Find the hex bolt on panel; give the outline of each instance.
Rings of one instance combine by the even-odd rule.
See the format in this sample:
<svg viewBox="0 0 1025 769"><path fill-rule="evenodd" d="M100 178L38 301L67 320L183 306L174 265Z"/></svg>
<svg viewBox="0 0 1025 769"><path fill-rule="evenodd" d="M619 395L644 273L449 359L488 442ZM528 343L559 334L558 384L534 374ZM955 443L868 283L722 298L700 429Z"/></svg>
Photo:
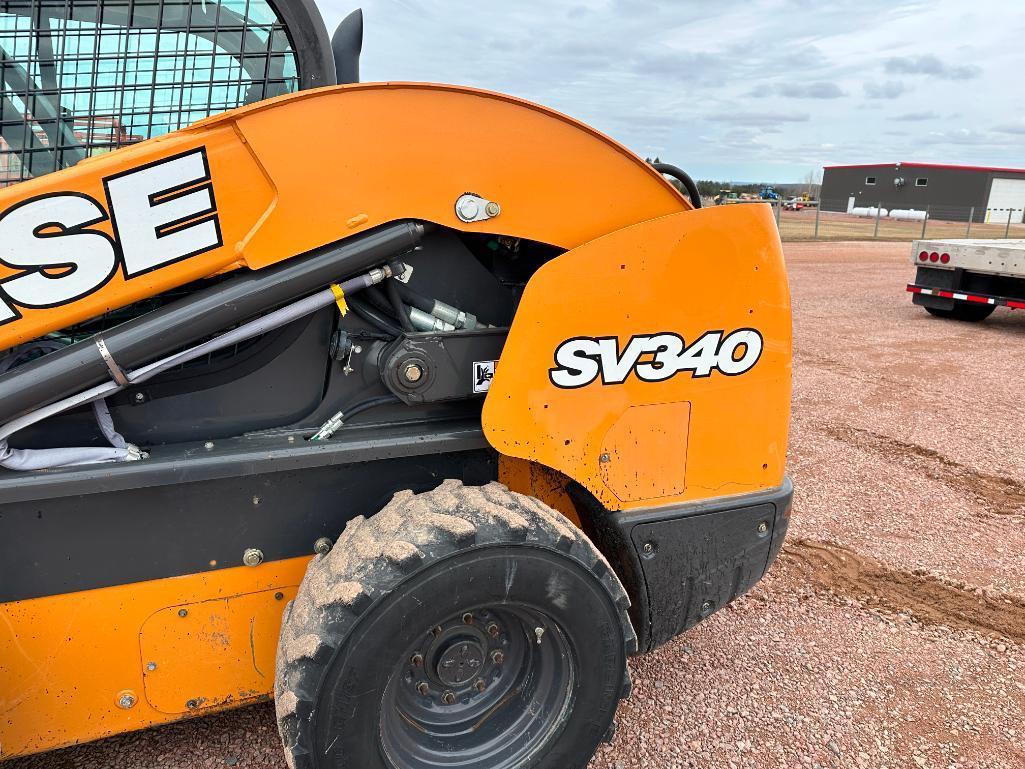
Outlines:
<svg viewBox="0 0 1025 769"><path fill-rule="evenodd" d="M333 543L328 537L321 537L316 540L314 544L314 552L319 555L326 555L332 549Z"/></svg>
<svg viewBox="0 0 1025 769"><path fill-rule="evenodd" d="M242 561L244 565L252 567L260 565L264 559L264 555L262 551L256 548L247 548L243 554Z"/></svg>
<svg viewBox="0 0 1025 769"><path fill-rule="evenodd" d="M137 699L135 693L129 690L124 690L118 694L117 703L118 707L127 710L135 706Z"/></svg>

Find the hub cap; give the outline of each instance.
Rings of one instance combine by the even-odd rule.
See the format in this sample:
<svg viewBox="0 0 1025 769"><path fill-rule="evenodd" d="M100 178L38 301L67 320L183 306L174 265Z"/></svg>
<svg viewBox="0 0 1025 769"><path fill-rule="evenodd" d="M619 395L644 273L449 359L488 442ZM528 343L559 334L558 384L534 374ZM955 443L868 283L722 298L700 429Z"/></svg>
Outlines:
<svg viewBox="0 0 1025 769"><path fill-rule="evenodd" d="M563 726L565 714L571 705L576 676L575 657L563 633L546 615L526 606L504 606L500 609L478 608L450 618L433 627L424 629L418 641L401 657L385 691L382 706L380 737L383 750L396 769L439 769L443 767L486 767L492 769L515 767Z"/></svg>

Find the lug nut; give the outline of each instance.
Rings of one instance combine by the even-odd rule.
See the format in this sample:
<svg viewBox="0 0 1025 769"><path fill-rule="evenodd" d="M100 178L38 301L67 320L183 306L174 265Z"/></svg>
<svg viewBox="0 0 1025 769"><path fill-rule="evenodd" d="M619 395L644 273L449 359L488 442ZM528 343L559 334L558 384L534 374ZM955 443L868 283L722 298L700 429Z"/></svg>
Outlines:
<svg viewBox="0 0 1025 769"><path fill-rule="evenodd" d="M475 687L477 691L481 693L485 691L486 687L486 683L482 679L478 679L475 683Z"/></svg>
<svg viewBox="0 0 1025 769"><path fill-rule="evenodd" d="M464 624L469 625L473 624L474 618L472 613L467 612L462 616L462 620Z"/></svg>
<svg viewBox="0 0 1025 769"><path fill-rule="evenodd" d="M419 653L414 653L410 659L411 664L416 667L421 667L423 664L423 656Z"/></svg>
<svg viewBox="0 0 1025 769"><path fill-rule="evenodd" d="M494 663L501 665L504 661L504 654L501 650L497 650L492 653L491 658Z"/></svg>
<svg viewBox="0 0 1025 769"><path fill-rule="evenodd" d="M430 690L429 685L425 682L420 682L416 687L418 692L423 696L427 696Z"/></svg>
<svg viewBox="0 0 1025 769"><path fill-rule="evenodd" d="M491 636L496 637L499 635L500 629L496 623L491 623L486 627L487 631Z"/></svg>
<svg viewBox="0 0 1025 769"><path fill-rule="evenodd" d="M440 626L435 626L432 630L433 635L437 636L442 634L443 630Z"/></svg>
<svg viewBox="0 0 1025 769"><path fill-rule="evenodd" d="M447 705L451 705L455 703L456 699L454 694L450 691L444 693L442 697L443 703Z"/></svg>

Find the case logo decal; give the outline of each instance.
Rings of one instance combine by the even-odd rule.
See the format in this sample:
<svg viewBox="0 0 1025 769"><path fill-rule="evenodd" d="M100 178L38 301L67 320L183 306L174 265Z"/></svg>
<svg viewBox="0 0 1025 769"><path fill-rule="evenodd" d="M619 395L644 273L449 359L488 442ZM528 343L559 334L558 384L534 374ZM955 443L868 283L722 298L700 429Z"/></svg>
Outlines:
<svg viewBox="0 0 1025 769"><path fill-rule="evenodd" d="M555 367L549 370L550 381L557 387L569 389L587 386L600 377L602 385L616 385L624 383L631 373L643 382L661 382L681 373L688 373L694 378L709 378L714 370L729 377L746 373L759 361L763 348L763 338L756 329L742 328L725 335L722 330L708 331L688 346L682 337L672 332L632 336L621 351L618 337L576 337L562 342L555 351Z"/></svg>
<svg viewBox="0 0 1025 769"><path fill-rule="evenodd" d="M120 269L125 281L223 245L205 148L200 148L104 178L107 208L93 198L80 192L50 193L25 200L0 213L0 263L19 272L0 282L0 325L21 318L18 308L42 309L69 304L102 288ZM113 237L90 227L110 219Z"/></svg>

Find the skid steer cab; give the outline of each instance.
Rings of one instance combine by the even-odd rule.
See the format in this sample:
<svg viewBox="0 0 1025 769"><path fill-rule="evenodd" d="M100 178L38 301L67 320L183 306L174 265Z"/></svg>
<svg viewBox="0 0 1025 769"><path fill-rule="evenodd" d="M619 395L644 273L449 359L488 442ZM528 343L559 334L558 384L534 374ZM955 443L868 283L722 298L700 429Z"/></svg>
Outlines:
<svg viewBox="0 0 1025 769"><path fill-rule="evenodd" d="M791 320L784 261L771 211L762 205L703 208L689 176L674 167L654 167L595 130L543 107L503 95L450 85L355 82L362 21L357 12L341 24L332 49L313 6L290 5L275 24L287 31L302 7L306 44L277 82L239 89L254 101L171 132L146 131L97 152L71 108L55 109L17 156L21 176L0 191L0 655L0 759L48 750L272 698L288 766L400 769L582 767L612 730L619 700L630 695L626 658L664 644L752 587L776 558L787 530L792 489L785 472L791 381ZM190 35L212 17L210 40L247 39L237 8L195 1ZM300 126L321 126L345 152L299 152L281 140ZM59 66L16 69L3 59L5 90ZM48 35L67 26L74 0L53 12ZM490 141L468 144L460 137L468 125Z"/></svg>

